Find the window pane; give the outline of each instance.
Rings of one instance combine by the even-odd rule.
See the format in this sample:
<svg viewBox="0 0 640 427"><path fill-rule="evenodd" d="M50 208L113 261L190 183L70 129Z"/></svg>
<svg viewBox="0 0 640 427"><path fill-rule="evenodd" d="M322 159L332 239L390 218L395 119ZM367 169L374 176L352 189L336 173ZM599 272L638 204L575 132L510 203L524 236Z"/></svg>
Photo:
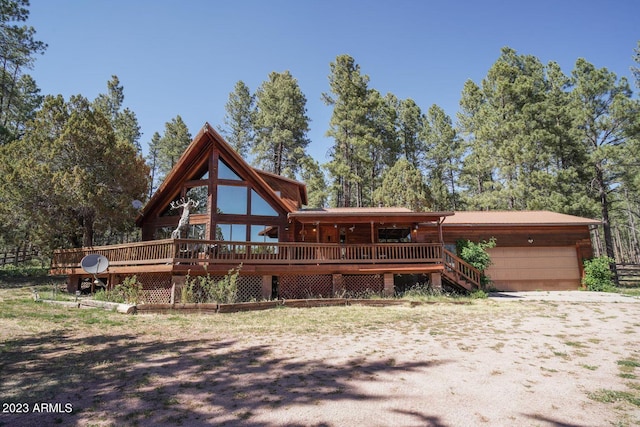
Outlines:
<svg viewBox="0 0 640 427"><path fill-rule="evenodd" d="M209 179L209 172L207 168L205 167L198 175L194 176L193 180L205 180Z"/></svg>
<svg viewBox="0 0 640 427"><path fill-rule="evenodd" d="M406 243L411 242L411 232L410 228L401 227L403 228L378 228L378 242L383 243Z"/></svg>
<svg viewBox="0 0 640 427"><path fill-rule="evenodd" d="M175 229L172 227L167 226L163 226L156 229L154 239L159 240L170 238L171 238L172 231Z"/></svg>
<svg viewBox="0 0 640 427"><path fill-rule="evenodd" d="M256 191L252 189L251 192L251 215L279 216L278 214Z"/></svg>
<svg viewBox="0 0 640 427"><path fill-rule="evenodd" d="M203 239L205 238L206 226L205 224L190 224L189 227L188 231L187 236L186 238L191 239Z"/></svg>
<svg viewBox="0 0 640 427"><path fill-rule="evenodd" d="M162 217L174 216L178 216L181 215L182 210L183 209L179 207L173 208L170 203L160 215ZM176 203L180 200L180 196L178 194L171 203L176 202Z"/></svg>
<svg viewBox="0 0 640 427"><path fill-rule="evenodd" d="M236 214L247 215L247 187L242 186L238 187L237 186L217 185L217 206L219 214Z"/></svg>
<svg viewBox="0 0 640 427"><path fill-rule="evenodd" d="M199 186L188 189L186 193L186 198L191 199L199 203L197 207L191 209L190 212L192 214L206 214L208 211L208 186Z"/></svg>
<svg viewBox="0 0 640 427"><path fill-rule="evenodd" d="M278 226L258 225L251 225L251 242L278 242Z"/></svg>
<svg viewBox="0 0 640 427"><path fill-rule="evenodd" d="M234 171L221 159L219 159L218 164L218 179L235 180L242 181L242 178Z"/></svg>
<svg viewBox="0 0 640 427"><path fill-rule="evenodd" d="M219 223L216 227L216 240L227 241L246 241L246 230L247 226L244 224L227 224Z"/></svg>

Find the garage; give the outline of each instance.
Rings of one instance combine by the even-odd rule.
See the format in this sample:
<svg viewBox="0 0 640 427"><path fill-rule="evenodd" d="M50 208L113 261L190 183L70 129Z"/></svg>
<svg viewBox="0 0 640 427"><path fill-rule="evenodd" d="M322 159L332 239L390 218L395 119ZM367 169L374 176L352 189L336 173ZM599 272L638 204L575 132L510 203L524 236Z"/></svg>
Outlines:
<svg viewBox="0 0 640 427"><path fill-rule="evenodd" d="M561 247L496 247L488 250L493 264L487 269L486 273L491 279L496 289L505 291L556 290L577 289L580 285L580 267L578 263L578 258L575 246L565 246Z"/></svg>

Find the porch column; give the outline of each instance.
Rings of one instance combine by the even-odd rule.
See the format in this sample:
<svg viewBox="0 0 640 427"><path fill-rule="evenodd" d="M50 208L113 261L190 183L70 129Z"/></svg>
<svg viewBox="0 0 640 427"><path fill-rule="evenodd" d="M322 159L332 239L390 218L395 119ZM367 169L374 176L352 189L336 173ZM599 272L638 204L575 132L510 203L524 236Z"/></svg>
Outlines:
<svg viewBox="0 0 640 427"><path fill-rule="evenodd" d="M437 223L438 228L438 232L439 240L440 244L444 245L443 232L442 227L442 223L445 221L443 220L447 217L442 217L444 218L439 219Z"/></svg>
<svg viewBox="0 0 640 427"><path fill-rule="evenodd" d="M430 280L432 288L435 289L442 290L442 276L440 272L434 272L430 274Z"/></svg>
<svg viewBox="0 0 640 427"><path fill-rule="evenodd" d="M75 293L76 291L80 289L78 285L80 280L80 276L78 275L69 275L67 279L67 289L68 293L76 294Z"/></svg>
<svg viewBox="0 0 640 427"><path fill-rule="evenodd" d="M186 282L186 276L179 275L172 275L172 294L169 301L178 302L182 302L181 297L182 299L182 289Z"/></svg>
<svg viewBox="0 0 640 427"><path fill-rule="evenodd" d="M384 296L389 297L393 296L394 294L394 275L391 273L385 273L383 277L384 279L384 288L383 292Z"/></svg>
<svg viewBox="0 0 640 427"><path fill-rule="evenodd" d="M262 276L262 280L261 295L264 300L270 300L272 295L272 276Z"/></svg>
<svg viewBox="0 0 640 427"><path fill-rule="evenodd" d="M331 296L335 297L336 295L343 296L345 289L344 278L342 274L333 274L332 277L332 281L333 295Z"/></svg>

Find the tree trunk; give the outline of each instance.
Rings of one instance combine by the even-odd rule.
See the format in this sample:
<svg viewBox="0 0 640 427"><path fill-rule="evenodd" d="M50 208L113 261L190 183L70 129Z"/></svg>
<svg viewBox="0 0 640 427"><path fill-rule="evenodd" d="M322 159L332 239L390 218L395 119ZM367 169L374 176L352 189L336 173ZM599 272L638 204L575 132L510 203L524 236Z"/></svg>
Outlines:
<svg viewBox="0 0 640 427"><path fill-rule="evenodd" d="M618 279L615 261L615 252L613 242L613 238L609 216L609 207L607 195L607 190L605 186L603 173L601 164L596 164L596 184L598 189L601 208L601 213L605 242L605 248L607 257L611 258L613 261L610 265L610 269L613 275L615 284L618 285Z"/></svg>
<svg viewBox="0 0 640 427"><path fill-rule="evenodd" d="M83 208L82 211L83 237L83 247L89 247L93 246L94 230L95 215L95 211L91 208Z"/></svg>

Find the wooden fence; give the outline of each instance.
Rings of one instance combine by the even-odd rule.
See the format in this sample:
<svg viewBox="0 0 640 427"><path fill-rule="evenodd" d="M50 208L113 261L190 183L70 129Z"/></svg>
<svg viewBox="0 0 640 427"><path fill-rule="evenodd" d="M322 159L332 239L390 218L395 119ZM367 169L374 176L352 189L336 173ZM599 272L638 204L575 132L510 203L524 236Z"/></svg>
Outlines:
<svg viewBox="0 0 640 427"><path fill-rule="evenodd" d="M631 287L640 286L640 264L617 264L616 268L618 276L618 281L620 286L627 287Z"/></svg>
<svg viewBox="0 0 640 427"><path fill-rule="evenodd" d="M38 249L29 244L13 248L6 248L0 249L0 266L9 265L11 264L16 265L23 262L28 261L40 255L40 253Z"/></svg>

